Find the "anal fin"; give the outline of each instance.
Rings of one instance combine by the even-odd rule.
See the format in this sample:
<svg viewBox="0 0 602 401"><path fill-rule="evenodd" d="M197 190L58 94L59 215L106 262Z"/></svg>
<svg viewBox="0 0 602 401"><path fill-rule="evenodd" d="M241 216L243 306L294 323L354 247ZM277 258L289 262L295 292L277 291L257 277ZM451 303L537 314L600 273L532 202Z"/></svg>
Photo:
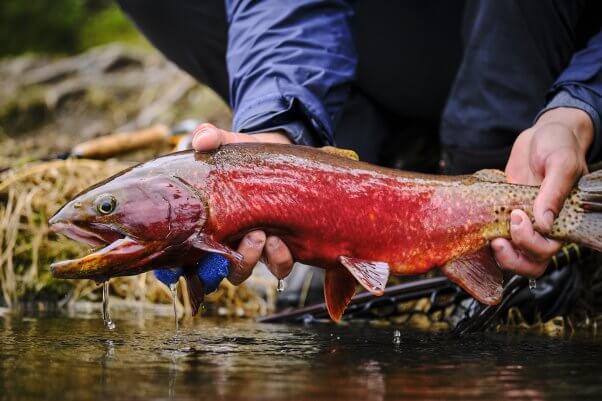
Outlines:
<svg viewBox="0 0 602 401"><path fill-rule="evenodd" d="M374 262L340 255L339 260L363 287L374 295L379 296L383 294L389 275L389 265L384 262Z"/></svg>
<svg viewBox="0 0 602 401"><path fill-rule="evenodd" d="M502 300L503 290L503 274L492 254L488 244L475 252L461 256L449 262L440 269L451 281L457 284L473 297L482 303L490 305L498 304Z"/></svg>
<svg viewBox="0 0 602 401"><path fill-rule="evenodd" d="M355 292L356 285L356 281L352 275L345 269L340 267L326 269L324 285L324 296L329 316L336 322L340 321L344 312Z"/></svg>

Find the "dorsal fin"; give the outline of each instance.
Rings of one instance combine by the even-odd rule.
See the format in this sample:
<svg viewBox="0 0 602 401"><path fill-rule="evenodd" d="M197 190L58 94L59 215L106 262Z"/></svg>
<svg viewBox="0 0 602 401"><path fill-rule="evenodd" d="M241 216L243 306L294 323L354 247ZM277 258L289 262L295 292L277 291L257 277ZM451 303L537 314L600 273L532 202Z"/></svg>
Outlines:
<svg viewBox="0 0 602 401"><path fill-rule="evenodd" d="M374 295L379 296L383 294L389 275L389 265L384 262L374 262L340 255L339 260L363 287Z"/></svg>
<svg viewBox="0 0 602 401"><path fill-rule="evenodd" d="M339 267L337 268L328 268L325 273L324 290L324 296L328 312L332 320L336 322L340 321L343 314L352 297L355 293L356 281L352 275L344 267Z"/></svg>
<svg viewBox="0 0 602 401"><path fill-rule="evenodd" d="M359 156L358 155L355 151L348 149L343 149L331 146L325 146L320 148L320 150L337 156L354 160L358 161L359 160Z"/></svg>
<svg viewBox="0 0 602 401"><path fill-rule="evenodd" d="M500 170L496 169L483 169L474 173L473 176L478 179L483 181L494 182L507 182L507 178L504 172Z"/></svg>
<svg viewBox="0 0 602 401"><path fill-rule="evenodd" d="M475 252L463 255L449 262L440 269L449 279L457 284L473 297L482 303L490 305L498 304L502 300L503 290L503 274L492 254L488 244Z"/></svg>

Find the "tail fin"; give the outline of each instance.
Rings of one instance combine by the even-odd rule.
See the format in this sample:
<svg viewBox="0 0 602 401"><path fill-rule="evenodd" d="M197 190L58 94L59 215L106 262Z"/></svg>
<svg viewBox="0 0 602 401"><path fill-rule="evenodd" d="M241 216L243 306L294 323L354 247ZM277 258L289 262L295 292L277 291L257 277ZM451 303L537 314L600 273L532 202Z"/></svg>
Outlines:
<svg viewBox="0 0 602 401"><path fill-rule="evenodd" d="M577 185L578 191L568 199L559 217L566 226L567 236L570 241L577 242L592 248L598 251L602 251L602 170L598 170L582 177Z"/></svg>

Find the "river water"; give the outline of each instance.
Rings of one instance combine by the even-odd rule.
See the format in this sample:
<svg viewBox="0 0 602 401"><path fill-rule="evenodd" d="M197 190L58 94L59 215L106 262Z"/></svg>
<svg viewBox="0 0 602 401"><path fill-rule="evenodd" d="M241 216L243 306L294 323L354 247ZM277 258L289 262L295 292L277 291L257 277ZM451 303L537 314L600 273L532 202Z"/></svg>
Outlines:
<svg viewBox="0 0 602 401"><path fill-rule="evenodd" d="M353 326L318 325L298 326L259 324L253 322L199 319L182 323L176 336L172 319L164 318L116 320L116 330L108 331L99 318L38 317L0 316L0 400L7 400L367 400L437 400L442 399L475 400L520 399L539 400L602 399L602 341L589 338L562 339L508 334L482 334L459 338L444 334L428 334L403 330L394 342L394 329Z"/></svg>

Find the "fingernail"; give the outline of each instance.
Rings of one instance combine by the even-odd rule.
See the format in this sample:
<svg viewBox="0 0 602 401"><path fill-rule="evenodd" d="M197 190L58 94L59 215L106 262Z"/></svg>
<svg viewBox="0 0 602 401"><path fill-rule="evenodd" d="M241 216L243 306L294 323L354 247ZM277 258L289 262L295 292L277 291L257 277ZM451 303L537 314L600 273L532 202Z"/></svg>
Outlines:
<svg viewBox="0 0 602 401"><path fill-rule="evenodd" d="M201 130L193 132L192 141L193 148L196 148L199 144L200 137L205 135L207 132L207 130L205 129L201 129Z"/></svg>
<svg viewBox="0 0 602 401"><path fill-rule="evenodd" d="M268 248L273 249L277 248L280 244L280 242L279 238L275 237L272 237L268 238L266 245Z"/></svg>
<svg viewBox="0 0 602 401"><path fill-rule="evenodd" d="M200 126L202 127L198 127L192 132L193 136L202 135L206 134L208 132L208 128L206 127L204 127Z"/></svg>
<svg viewBox="0 0 602 401"><path fill-rule="evenodd" d="M554 220L555 215L554 214L551 210L546 210L543 216L543 223L545 227L543 228L549 229L552 227Z"/></svg>
<svg viewBox="0 0 602 401"><path fill-rule="evenodd" d="M265 241L265 236L263 233L259 232L253 232L246 236L246 241L247 241L249 245L258 247L263 246L263 245Z"/></svg>
<svg viewBox="0 0 602 401"><path fill-rule="evenodd" d="M511 225L516 227L520 225L521 224L523 219L522 218L520 215L516 213L512 213L511 216Z"/></svg>
<svg viewBox="0 0 602 401"><path fill-rule="evenodd" d="M504 248L504 246L500 244L496 243L492 243L491 245L492 249L496 252L499 252L503 250Z"/></svg>

